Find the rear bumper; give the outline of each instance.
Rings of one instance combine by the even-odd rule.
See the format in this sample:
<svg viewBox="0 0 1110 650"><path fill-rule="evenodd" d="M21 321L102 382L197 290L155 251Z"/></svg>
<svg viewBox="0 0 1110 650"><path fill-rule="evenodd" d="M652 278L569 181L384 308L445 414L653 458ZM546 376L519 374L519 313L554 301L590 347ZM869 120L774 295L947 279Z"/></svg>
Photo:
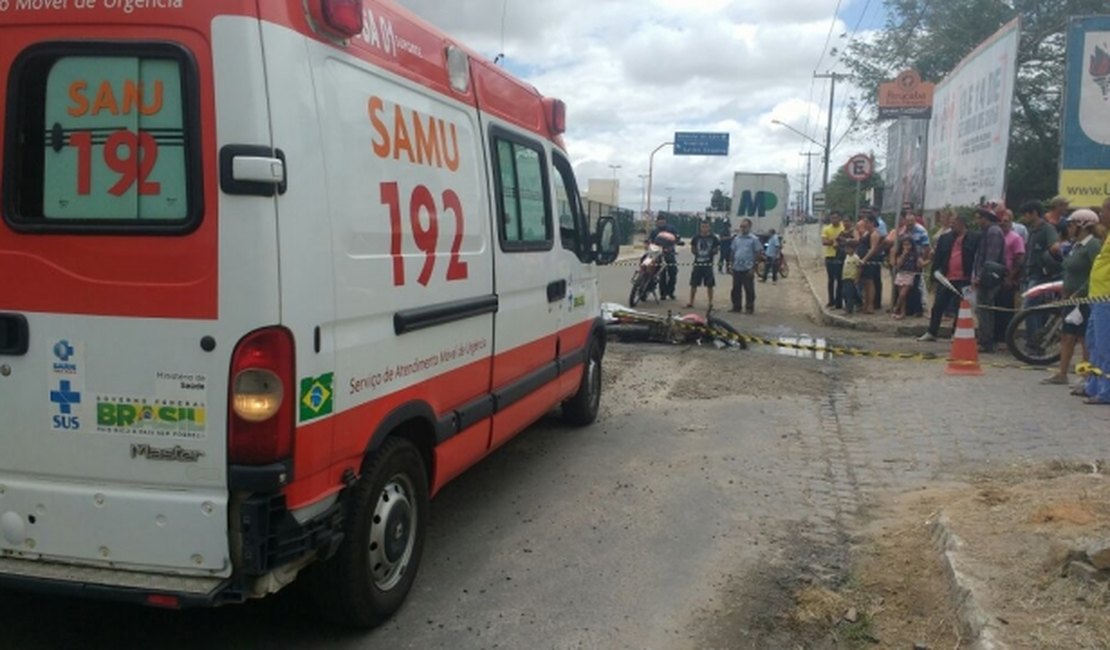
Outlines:
<svg viewBox="0 0 1110 650"><path fill-rule="evenodd" d="M284 497L278 493L248 498L236 508L242 557L236 562L236 571L229 577L187 576L95 566L74 565L45 560L0 556L0 588L52 595L96 599L172 608L207 607L243 602L249 598L262 596L275 589L263 583L266 576L309 559L330 557L342 539L342 502L338 501L322 513L302 523L297 521L285 507Z"/></svg>
<svg viewBox="0 0 1110 650"><path fill-rule="evenodd" d="M70 562L74 564L144 572L164 568L168 572L208 578L226 578L233 572L228 542L228 498L226 490L217 488L152 488L140 485L68 482L49 478L0 472L0 558Z"/></svg>
<svg viewBox="0 0 1110 650"><path fill-rule="evenodd" d="M77 566L34 560L0 558L0 588L50 595L114 601L150 605L152 596L171 596L179 607L213 606L229 602L237 602L243 599L227 593L231 580L218 578L198 578Z"/></svg>

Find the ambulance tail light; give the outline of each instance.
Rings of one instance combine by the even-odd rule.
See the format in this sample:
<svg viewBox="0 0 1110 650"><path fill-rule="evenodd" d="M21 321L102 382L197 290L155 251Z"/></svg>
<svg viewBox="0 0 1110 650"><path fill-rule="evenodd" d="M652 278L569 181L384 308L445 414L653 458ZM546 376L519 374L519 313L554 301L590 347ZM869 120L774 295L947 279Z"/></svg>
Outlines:
<svg viewBox="0 0 1110 650"><path fill-rule="evenodd" d="M290 457L293 450L295 400L294 381L294 346L292 334L284 328L274 327L254 331L240 340L234 351L230 368L228 446L229 464L262 465L274 463Z"/></svg>
<svg viewBox="0 0 1110 650"><path fill-rule="evenodd" d="M553 98L544 98L543 101L549 129L553 135L562 135L566 130L566 104L561 100Z"/></svg>
<svg viewBox="0 0 1110 650"><path fill-rule="evenodd" d="M316 24L329 33L342 38L349 38L359 35L363 30L364 22L363 0L311 0L309 4L310 14Z"/></svg>

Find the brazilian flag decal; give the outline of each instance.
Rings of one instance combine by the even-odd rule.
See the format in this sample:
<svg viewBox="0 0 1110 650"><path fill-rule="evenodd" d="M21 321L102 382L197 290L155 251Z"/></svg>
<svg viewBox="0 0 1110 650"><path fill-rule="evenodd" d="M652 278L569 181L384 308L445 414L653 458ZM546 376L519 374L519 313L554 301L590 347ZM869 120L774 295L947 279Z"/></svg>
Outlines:
<svg viewBox="0 0 1110 650"><path fill-rule="evenodd" d="M333 413L334 373L327 373L320 376L302 379L300 384L299 421L304 422Z"/></svg>

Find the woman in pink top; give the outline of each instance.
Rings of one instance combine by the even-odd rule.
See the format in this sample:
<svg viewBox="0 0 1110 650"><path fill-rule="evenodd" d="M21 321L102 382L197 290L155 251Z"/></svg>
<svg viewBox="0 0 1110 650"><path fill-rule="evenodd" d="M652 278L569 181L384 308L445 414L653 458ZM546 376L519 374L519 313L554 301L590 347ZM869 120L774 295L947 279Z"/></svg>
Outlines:
<svg viewBox="0 0 1110 650"><path fill-rule="evenodd" d="M997 297L997 306L1012 309L1015 305L1023 274L1026 250L1025 241L1013 228L1013 215L1007 210L1001 217L1000 225L1004 234L1004 240L1003 261L1007 271L1007 275ZM1013 317L1013 312L997 312L995 319L995 341L1005 341L1005 334Z"/></svg>

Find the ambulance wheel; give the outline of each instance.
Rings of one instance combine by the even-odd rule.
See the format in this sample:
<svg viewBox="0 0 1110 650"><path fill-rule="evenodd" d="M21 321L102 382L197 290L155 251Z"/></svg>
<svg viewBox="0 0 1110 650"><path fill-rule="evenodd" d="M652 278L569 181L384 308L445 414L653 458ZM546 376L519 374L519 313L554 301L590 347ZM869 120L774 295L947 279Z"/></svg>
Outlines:
<svg viewBox="0 0 1110 650"><path fill-rule="evenodd" d="M405 439L391 437L372 458L350 495L344 528L345 536L336 554L315 571L311 586L313 598L325 617L343 625L366 628L380 624L400 608L414 581L421 557L429 514L428 484L425 466L420 453L414 445Z"/></svg>
<svg viewBox="0 0 1110 650"><path fill-rule="evenodd" d="M602 350L601 346L596 338L591 338L587 351L587 356L578 392L563 404L563 419L568 423L575 426L585 426L595 421L599 411L602 383Z"/></svg>

